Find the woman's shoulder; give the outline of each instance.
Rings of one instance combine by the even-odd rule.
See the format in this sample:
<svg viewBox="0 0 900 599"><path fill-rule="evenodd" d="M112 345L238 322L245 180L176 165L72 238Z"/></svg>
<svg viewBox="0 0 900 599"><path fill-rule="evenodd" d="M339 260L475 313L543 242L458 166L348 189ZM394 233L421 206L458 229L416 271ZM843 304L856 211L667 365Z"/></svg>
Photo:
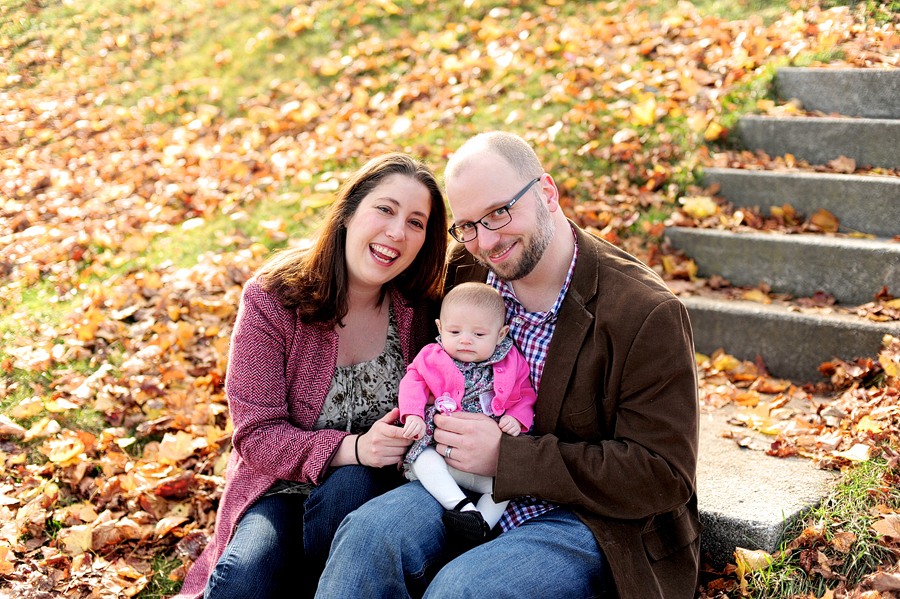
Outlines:
<svg viewBox="0 0 900 599"><path fill-rule="evenodd" d="M296 310L286 308L278 292L267 289L264 278L254 277L244 284L241 303L244 311L257 314L271 320L296 322Z"/></svg>

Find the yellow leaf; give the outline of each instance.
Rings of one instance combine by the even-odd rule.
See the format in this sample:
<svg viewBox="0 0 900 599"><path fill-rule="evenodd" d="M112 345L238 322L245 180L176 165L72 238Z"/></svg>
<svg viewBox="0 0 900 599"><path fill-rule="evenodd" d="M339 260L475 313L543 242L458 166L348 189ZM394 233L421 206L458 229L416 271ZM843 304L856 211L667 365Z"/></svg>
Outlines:
<svg viewBox="0 0 900 599"><path fill-rule="evenodd" d="M821 208L819 211L810 217L810 222L821 228L827 232L837 232L839 227L839 220L831 213Z"/></svg>
<svg viewBox="0 0 900 599"><path fill-rule="evenodd" d="M58 439L51 440L44 444L42 448L50 461L56 463L64 463L75 458L85 451L85 445L79 438L70 436Z"/></svg>
<svg viewBox="0 0 900 599"><path fill-rule="evenodd" d="M163 537L175 528L189 519L187 517L179 516L172 516L170 517L165 517L159 520L156 525L155 531L156 537Z"/></svg>
<svg viewBox="0 0 900 599"><path fill-rule="evenodd" d="M695 196L682 198L678 201L683 207L684 211L694 218L704 218L716 214L720 208L712 198L708 196Z"/></svg>
<svg viewBox="0 0 900 599"><path fill-rule="evenodd" d="M29 418L38 414L43 410L43 402L37 397L31 397L23 400L11 410L10 415L13 417L21 420Z"/></svg>
<svg viewBox="0 0 900 599"><path fill-rule="evenodd" d="M656 113L657 103L653 97L631 107L631 122L636 125L649 125L654 123L656 119Z"/></svg>
<svg viewBox="0 0 900 599"><path fill-rule="evenodd" d="M50 400L46 403L46 408L48 412L57 413L79 408L80 407L76 404L63 398L56 399Z"/></svg>
<svg viewBox="0 0 900 599"><path fill-rule="evenodd" d="M189 434L183 431L178 431L176 434L166 433L159 446L158 461L173 464L186 458L193 454L194 448L192 445L193 437Z"/></svg>
<svg viewBox="0 0 900 599"><path fill-rule="evenodd" d="M704 134L704 138L708 141L712 141L716 140L720 138L724 132L724 128L720 125L714 121L710 122Z"/></svg>
<svg viewBox="0 0 900 599"><path fill-rule="evenodd" d="M146 250L150 242L148 238L138 235L132 235L127 238L122 245L122 249L123 249L129 252L140 253Z"/></svg>
<svg viewBox="0 0 900 599"><path fill-rule="evenodd" d="M851 461L861 462L868 461L870 457L870 453L871 449L869 445L861 443L857 443L848 450L841 452L833 452L835 456L842 457Z"/></svg>
<svg viewBox="0 0 900 599"><path fill-rule="evenodd" d="M853 428L856 432L865 431L869 431L875 433L883 432L883 426L868 416L863 416Z"/></svg>
<svg viewBox="0 0 900 599"><path fill-rule="evenodd" d="M747 584L745 580L745 574L763 569L769 566L773 561L772 556L767 552L760 550L753 550L737 547L734 552L736 564L736 573L739 579L742 590L746 589Z"/></svg>
<svg viewBox="0 0 900 599"><path fill-rule="evenodd" d="M755 288L743 292L742 296L744 300L752 301L765 304L771 304L772 301L770 297L760 289L755 289Z"/></svg>
<svg viewBox="0 0 900 599"><path fill-rule="evenodd" d="M57 542L64 553L74 556L85 552L92 548L92 529L90 525L78 525L60 530L57 534Z"/></svg>

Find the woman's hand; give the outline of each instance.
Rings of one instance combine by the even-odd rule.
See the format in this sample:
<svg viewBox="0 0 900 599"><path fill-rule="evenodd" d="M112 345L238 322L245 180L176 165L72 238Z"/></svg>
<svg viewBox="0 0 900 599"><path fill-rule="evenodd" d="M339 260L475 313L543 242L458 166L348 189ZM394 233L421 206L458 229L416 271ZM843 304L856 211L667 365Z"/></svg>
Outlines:
<svg viewBox="0 0 900 599"><path fill-rule="evenodd" d="M381 467L399 463L413 439L404 438L404 429L393 425L399 416L399 407L394 409L372 425L368 431L360 436L357 442L359 461L364 465L374 467Z"/></svg>

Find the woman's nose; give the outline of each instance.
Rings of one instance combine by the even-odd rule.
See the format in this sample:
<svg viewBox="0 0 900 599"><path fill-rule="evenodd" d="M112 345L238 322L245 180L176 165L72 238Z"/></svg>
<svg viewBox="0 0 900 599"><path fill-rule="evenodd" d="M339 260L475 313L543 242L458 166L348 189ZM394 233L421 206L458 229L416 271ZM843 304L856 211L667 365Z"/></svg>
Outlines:
<svg viewBox="0 0 900 599"><path fill-rule="evenodd" d="M402 225L396 222L392 222L388 227L386 231L386 235L391 239L395 241L402 241L405 237L405 233L404 229Z"/></svg>

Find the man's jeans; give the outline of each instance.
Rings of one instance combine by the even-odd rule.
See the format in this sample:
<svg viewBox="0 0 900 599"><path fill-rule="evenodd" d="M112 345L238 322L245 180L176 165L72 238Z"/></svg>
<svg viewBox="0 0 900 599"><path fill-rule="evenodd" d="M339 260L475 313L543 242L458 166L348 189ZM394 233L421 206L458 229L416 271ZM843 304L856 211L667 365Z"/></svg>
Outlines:
<svg viewBox="0 0 900 599"><path fill-rule="evenodd" d="M378 470L361 466L352 465L338 468L308 496L300 494L279 494L259 499L243 515L232 538L211 574L204 592L204 599L291 597L312 597L315 592L317 577L324 566L335 531L346 515L370 499L403 482L395 468Z"/></svg>
<svg viewBox="0 0 900 599"><path fill-rule="evenodd" d="M359 597L364 599L417 597L457 599L471 597L528 599L567 598L585 599L602 596L604 560L592 532L570 510L558 508L530 520L523 525L455 558L446 548L444 527L441 520L443 508L418 482L412 482L370 501L347 517L338 530L316 597L320 599L330 599Z"/></svg>

